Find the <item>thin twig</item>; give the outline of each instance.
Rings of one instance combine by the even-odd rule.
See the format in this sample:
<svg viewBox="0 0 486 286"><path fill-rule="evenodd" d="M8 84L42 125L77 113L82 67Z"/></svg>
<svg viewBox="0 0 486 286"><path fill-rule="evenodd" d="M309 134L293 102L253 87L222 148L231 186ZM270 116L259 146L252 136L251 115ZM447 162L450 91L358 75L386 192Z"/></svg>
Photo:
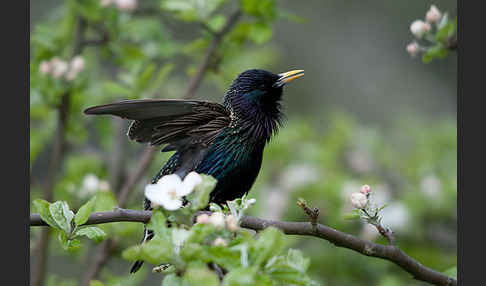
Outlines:
<svg viewBox="0 0 486 286"><path fill-rule="evenodd" d="M416 279L436 285L451 286L458 285L456 280L432 269L424 266L414 259L406 254L396 246L379 244L359 238L318 223L315 228L310 222L290 222L271 220L267 220L255 217L245 216L241 220L242 227L259 231L269 227L274 227L278 228L286 234L295 235L311 236L320 238L328 241L339 247L347 248L362 254L368 256L384 259L394 263L412 275ZM100 212L91 214L86 224L97 224L113 222L136 222L147 223L150 219L151 215L151 211L143 211L123 209L116 209L112 211ZM30 214L30 226L47 226L41 219L39 214Z"/></svg>

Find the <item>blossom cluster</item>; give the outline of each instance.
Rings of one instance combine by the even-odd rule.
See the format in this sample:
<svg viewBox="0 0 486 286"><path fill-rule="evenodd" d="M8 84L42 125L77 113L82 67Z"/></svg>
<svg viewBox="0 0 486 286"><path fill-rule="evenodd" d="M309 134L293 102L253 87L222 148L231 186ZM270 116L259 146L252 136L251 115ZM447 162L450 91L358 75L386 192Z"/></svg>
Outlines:
<svg viewBox="0 0 486 286"><path fill-rule="evenodd" d="M182 207L183 203L183 197L189 195L198 185L202 183L202 178L197 172L190 172L183 180L176 174L167 175L159 179L157 183L147 185L145 189L145 197L151 201L153 207L161 206L167 210L172 211L176 210Z"/></svg>
<svg viewBox="0 0 486 286"><path fill-rule="evenodd" d="M75 79L78 74L85 68L85 59L81 56L74 56L70 61L66 61L62 60L58 57L55 57L49 60L44 61L40 62L39 70L42 75L49 75L57 79L66 79L67 81L71 81Z"/></svg>
<svg viewBox="0 0 486 286"><path fill-rule="evenodd" d="M410 28L411 33L418 39L424 38L427 34L431 32L432 28L432 25L438 26L443 16L441 12L435 5L431 5L430 9L427 12L425 16L425 21L417 19L411 23ZM418 41L413 41L407 45L406 49L408 53L412 56L416 56L423 48L416 42Z"/></svg>
<svg viewBox="0 0 486 286"><path fill-rule="evenodd" d="M103 7L114 5L121 11L126 12L130 12L134 11L137 7L137 0L100 0L100 5Z"/></svg>

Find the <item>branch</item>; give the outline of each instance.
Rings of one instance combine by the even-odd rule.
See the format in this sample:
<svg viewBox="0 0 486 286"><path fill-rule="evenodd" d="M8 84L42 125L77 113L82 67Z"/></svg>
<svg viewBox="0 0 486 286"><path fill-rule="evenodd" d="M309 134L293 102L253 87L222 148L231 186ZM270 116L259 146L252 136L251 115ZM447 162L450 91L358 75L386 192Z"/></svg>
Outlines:
<svg viewBox="0 0 486 286"><path fill-rule="evenodd" d="M456 286L458 281L421 264L394 245L383 245L362 239L321 224L316 223L314 227L312 222L289 222L263 219L249 216L244 216L241 220L242 227L259 231L272 226L278 228L286 234L295 235L311 236L320 238L328 241L339 247L350 249L364 255L383 259L387 260L397 265L412 275L416 279L436 285L451 286ZM152 212L123 209L118 208L112 211L92 213L85 225L108 223L113 222L136 222L147 223L150 219ZM47 226L41 219L39 214L30 214L30 226Z"/></svg>

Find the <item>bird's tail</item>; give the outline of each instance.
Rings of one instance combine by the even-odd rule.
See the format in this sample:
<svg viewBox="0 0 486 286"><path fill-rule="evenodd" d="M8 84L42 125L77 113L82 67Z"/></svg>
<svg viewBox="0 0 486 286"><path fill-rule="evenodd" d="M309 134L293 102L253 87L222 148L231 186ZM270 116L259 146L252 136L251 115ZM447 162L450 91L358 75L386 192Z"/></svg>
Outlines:
<svg viewBox="0 0 486 286"><path fill-rule="evenodd" d="M144 230L144 236L141 242L142 243L143 243L153 238L154 234L153 231L146 228ZM138 271L140 269L144 262L143 260L137 260L132 266L130 270L130 273L134 273Z"/></svg>

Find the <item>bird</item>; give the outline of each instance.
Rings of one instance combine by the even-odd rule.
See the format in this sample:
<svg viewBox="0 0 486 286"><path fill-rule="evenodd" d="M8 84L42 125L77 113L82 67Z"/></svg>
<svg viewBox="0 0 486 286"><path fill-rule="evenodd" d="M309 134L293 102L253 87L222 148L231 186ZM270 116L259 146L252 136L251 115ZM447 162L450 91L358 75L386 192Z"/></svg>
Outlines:
<svg viewBox="0 0 486 286"><path fill-rule="evenodd" d="M90 115L112 115L131 120L127 134L130 139L140 143L148 143L152 145L165 145L161 152L175 151L152 180L153 185L162 177L170 174L176 174L182 179L191 171L212 176L217 180L216 186L210 194L210 202L220 205L240 197L248 193L255 181L261 168L264 148L282 125L283 117L281 101L282 101L283 87L288 83L304 75L304 70L294 70L277 74L261 69L249 69L239 74L233 81L224 96L222 104L200 100L166 99L148 99L128 100L87 108L84 113ZM135 261L129 273L134 273L139 270L144 261ZM151 230L145 229L142 244L154 236ZM144 210L152 210L150 201L144 198Z"/></svg>

